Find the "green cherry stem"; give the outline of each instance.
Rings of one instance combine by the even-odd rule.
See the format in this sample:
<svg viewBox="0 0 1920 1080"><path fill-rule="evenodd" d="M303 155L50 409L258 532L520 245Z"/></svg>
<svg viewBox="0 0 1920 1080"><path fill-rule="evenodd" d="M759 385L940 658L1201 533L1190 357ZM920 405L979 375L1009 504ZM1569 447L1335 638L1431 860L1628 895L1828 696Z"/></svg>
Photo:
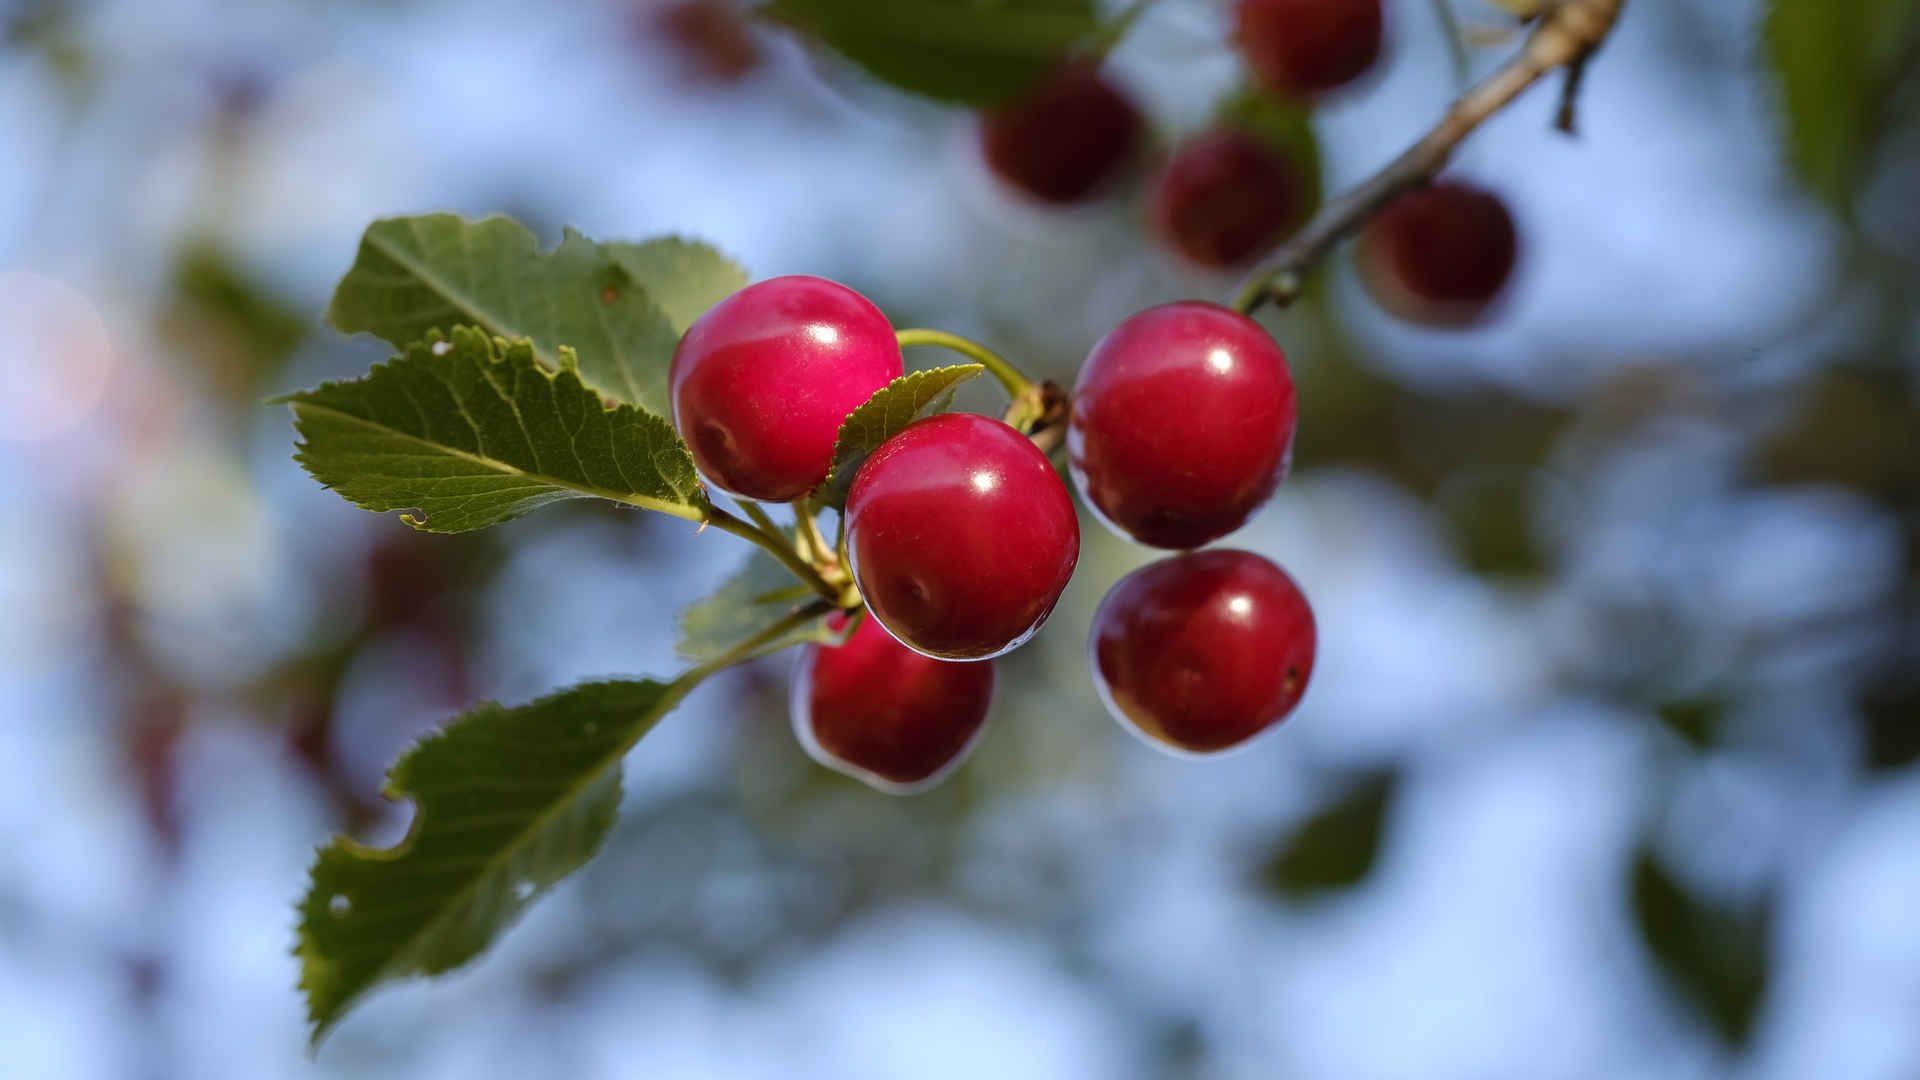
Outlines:
<svg viewBox="0 0 1920 1080"><path fill-rule="evenodd" d="M813 565L801 557L777 527L767 530L734 516L718 506L712 506L705 522L747 540L766 550L825 600L836 605L840 604L842 591L827 582ZM756 504L742 499L742 505L750 517L764 518L769 526L773 524Z"/></svg>
<svg viewBox="0 0 1920 1080"><path fill-rule="evenodd" d="M896 330L896 339L902 348L925 345L944 347L960 353L985 367L1002 385L1010 396L1017 400L1032 390L1033 382L998 354L971 340L952 333L928 329Z"/></svg>

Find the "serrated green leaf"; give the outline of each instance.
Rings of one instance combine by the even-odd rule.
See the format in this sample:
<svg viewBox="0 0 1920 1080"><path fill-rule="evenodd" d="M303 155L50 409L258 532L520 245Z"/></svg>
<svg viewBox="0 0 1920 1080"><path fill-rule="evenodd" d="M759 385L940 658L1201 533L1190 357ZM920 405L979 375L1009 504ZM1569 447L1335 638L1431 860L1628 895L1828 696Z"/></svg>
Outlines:
<svg viewBox="0 0 1920 1080"><path fill-rule="evenodd" d="M992 104L1019 93L1060 64L1070 51L1094 37L1101 29L1093 0L893 0L773 0L763 9L769 16L816 37L877 78L906 91L939 100L971 105Z"/></svg>
<svg viewBox="0 0 1920 1080"><path fill-rule="evenodd" d="M699 680L696 673L676 682L630 681L584 684L514 709L486 702L414 746L391 769L388 796L413 799L416 813L406 838L391 849L372 849L338 836L319 851L299 913L297 954L316 1044L354 1001L383 981L449 971L482 951L541 892L580 866L594 853L614 819L620 798L620 760Z"/></svg>
<svg viewBox="0 0 1920 1080"><path fill-rule="evenodd" d="M1228 93L1215 105L1215 122L1220 125L1242 131L1273 147L1294 163L1304 183L1301 202L1293 228L1305 222L1318 207L1322 198L1322 163L1317 135L1313 127L1311 111L1300 104L1283 100L1249 86Z"/></svg>
<svg viewBox="0 0 1920 1080"><path fill-rule="evenodd" d="M794 574L765 552L752 552L745 564L714 593L688 607L681 616L678 652L693 661L712 662L818 600L812 589L796 580ZM761 644L749 655L762 656L804 642L835 642L844 637L826 629L823 617Z"/></svg>
<svg viewBox="0 0 1920 1080"><path fill-rule="evenodd" d="M514 220L498 216L473 223L448 213L375 221L364 233L354 264L337 287L326 318L343 333L370 332L400 348L456 325L474 325L493 335L530 340L544 366L557 370L561 346L576 350L581 378L604 396L664 415L668 411L667 372L682 329L653 298L652 287L668 289L670 264L657 273L651 287L625 265L625 258L569 229L553 252L540 253L534 235ZM696 270L698 259L690 254L684 262ZM697 281L688 287L696 293L705 286Z"/></svg>
<svg viewBox="0 0 1920 1080"><path fill-rule="evenodd" d="M704 312L747 284L747 272L738 264L705 243L674 237L665 237L638 243L614 241L600 243L599 250L619 263L644 290L672 324L677 338Z"/></svg>
<svg viewBox="0 0 1920 1080"><path fill-rule="evenodd" d="M1867 176L1882 133L1882 113L1888 95L1915 53L1920 30L1920 8L1909 0L1771 0L1764 26L1767 53L1779 80L1787 154L1810 189L1844 215L1851 213L1853 201Z"/></svg>
<svg viewBox="0 0 1920 1080"><path fill-rule="evenodd" d="M564 498L597 497L702 521L709 505L687 448L664 419L628 404L607 408L599 395L580 380L565 349L557 373L540 366L529 343L499 341L469 327L455 327L450 338L434 333L366 377L276 399L291 406L302 438L296 459L319 481L368 511L419 510L425 517L404 519L427 532L459 532L502 523Z"/></svg>
<svg viewBox="0 0 1920 1080"><path fill-rule="evenodd" d="M979 364L959 364L910 373L888 383L844 419L836 437L832 470L813 496L822 505L837 509L844 508L847 494L860 464L883 442L915 420L945 410L955 388L986 370Z"/></svg>
<svg viewBox="0 0 1920 1080"><path fill-rule="evenodd" d="M1706 903L1692 896L1651 851L1642 850L1635 857L1631 886L1631 904L1645 944L1665 975L1729 1046L1744 1045L1750 1035L1769 980L1770 909L1764 904L1748 912Z"/></svg>
<svg viewBox="0 0 1920 1080"><path fill-rule="evenodd" d="M1350 887L1362 881L1375 865L1381 847L1387 815L1397 787L1397 774L1389 773L1364 779L1317 813L1286 838L1273 851L1264 864L1263 877L1270 888L1286 897L1302 897Z"/></svg>

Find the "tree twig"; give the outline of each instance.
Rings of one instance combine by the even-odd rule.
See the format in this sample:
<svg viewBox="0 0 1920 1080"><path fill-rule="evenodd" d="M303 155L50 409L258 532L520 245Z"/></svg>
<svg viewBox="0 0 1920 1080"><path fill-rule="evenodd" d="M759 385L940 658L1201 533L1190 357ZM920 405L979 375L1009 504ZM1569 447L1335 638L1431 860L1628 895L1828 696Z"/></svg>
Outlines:
<svg viewBox="0 0 1920 1080"><path fill-rule="evenodd" d="M1520 52L1458 99L1435 128L1372 177L1324 204L1311 220L1249 276L1234 300L1234 308L1249 315L1266 302L1285 307L1299 296L1306 272L1342 240L1403 193L1428 181L1449 159L1454 149L1479 125L1552 70L1566 67L1571 72L1559 117L1571 125L1571 97L1578 87L1577 71L1606 38L1617 21L1624 0L1556 0L1540 17Z"/></svg>

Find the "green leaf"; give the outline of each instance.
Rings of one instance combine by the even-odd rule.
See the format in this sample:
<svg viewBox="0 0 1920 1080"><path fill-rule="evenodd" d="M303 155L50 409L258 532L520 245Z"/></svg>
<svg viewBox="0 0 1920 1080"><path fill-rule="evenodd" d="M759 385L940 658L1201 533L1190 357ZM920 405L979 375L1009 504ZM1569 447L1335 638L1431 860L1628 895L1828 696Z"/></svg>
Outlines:
<svg viewBox="0 0 1920 1080"><path fill-rule="evenodd" d="M815 36L878 79L914 94L961 104L990 104L1015 95L1059 65L1070 51L1094 37L1102 28L1091 0L889 0L773 0L762 9L768 16Z"/></svg>
<svg viewBox="0 0 1920 1080"><path fill-rule="evenodd" d="M1715 748L1721 738L1726 709L1724 703L1710 698L1691 698L1664 702L1657 707L1656 715L1662 724L1695 750L1706 751Z"/></svg>
<svg viewBox="0 0 1920 1080"><path fill-rule="evenodd" d="M1228 93L1215 105L1215 122L1221 126L1240 130L1272 147L1295 165L1305 185L1295 221L1288 232L1304 223L1318 207L1322 198L1323 170L1318 140L1312 125L1312 114L1306 106L1284 100L1246 86Z"/></svg>
<svg viewBox="0 0 1920 1080"><path fill-rule="evenodd" d="M958 385L984 372L984 366L977 364L958 364L909 373L881 388L843 420L836 438L832 471L813 495L821 505L839 509L844 508L847 492L860 465L883 442L917 419L946 410Z"/></svg>
<svg viewBox="0 0 1920 1080"><path fill-rule="evenodd" d="M424 516L404 518L412 526L435 532L460 532L505 522L558 500L593 496L702 521L709 505L685 445L662 418L624 403L610 409L578 376L569 350L561 350L557 373L540 366L529 343L494 340L472 328L456 327L448 339L437 332L358 381L335 383L275 400L292 406L303 441L295 458L318 480L368 511L417 510Z"/></svg>
<svg viewBox="0 0 1920 1080"><path fill-rule="evenodd" d="M1754 911L1740 911L1706 904L1691 896L1651 852L1643 850L1636 856L1632 878L1632 907L1645 944L1670 981L1728 1044L1738 1046L1748 1041L1768 980L1769 909L1764 905Z"/></svg>
<svg viewBox="0 0 1920 1080"><path fill-rule="evenodd" d="M640 243L612 241L599 244L600 251L617 262L646 292L671 323L677 339L703 312L748 284L745 269L707 244L676 237L664 237Z"/></svg>
<svg viewBox="0 0 1920 1080"><path fill-rule="evenodd" d="M1889 94L1920 51L1920 7L1910 0L1771 0L1764 27L1767 53L1779 80L1787 154L1811 190L1843 215L1850 215L1854 198L1866 179L1882 135Z"/></svg>
<svg viewBox="0 0 1920 1080"><path fill-rule="evenodd" d="M576 351L581 378L603 395L664 415L669 407L666 379L674 348L683 329L653 296L656 289L684 308L729 275L743 279L738 268L704 246L663 240L681 254L676 260L638 257L653 245L598 245L569 229L554 252L541 253L531 232L504 216L472 223L449 213L375 221L364 233L355 263L337 287L327 317L342 332L369 331L400 348L456 325L472 325L498 336L529 339L544 366L556 370L563 345ZM628 263L651 268L651 278L642 278ZM672 279L675 272L689 275L685 283Z"/></svg>
<svg viewBox="0 0 1920 1080"><path fill-rule="evenodd" d="M1350 887L1362 882L1376 863L1384 832L1387 812L1397 787L1398 774L1388 773L1364 779L1317 813L1281 843L1266 860L1262 876L1271 889L1285 896L1299 898Z"/></svg>
<svg viewBox="0 0 1920 1080"><path fill-rule="evenodd" d="M298 906L299 924L296 948L316 1045L350 1005L381 982L416 974L433 975L455 968L482 951L538 894L583 864L596 850L615 817L620 797L621 757L698 683L695 673L676 682L627 681L584 684L513 709L487 702L414 746L393 767L386 787L389 798L412 798L416 812L407 836L392 849L372 849L340 836L318 851L308 893Z"/></svg>
<svg viewBox="0 0 1920 1080"><path fill-rule="evenodd" d="M714 593L685 609L680 620L681 636L677 649L683 656L698 662L714 662L743 642L771 629L775 624L818 600L812 589L798 581L792 572L765 552L755 550L741 569ZM832 642L841 638L825 629L824 619L818 619L759 646L751 655L765 655L795 644L812 641Z"/></svg>

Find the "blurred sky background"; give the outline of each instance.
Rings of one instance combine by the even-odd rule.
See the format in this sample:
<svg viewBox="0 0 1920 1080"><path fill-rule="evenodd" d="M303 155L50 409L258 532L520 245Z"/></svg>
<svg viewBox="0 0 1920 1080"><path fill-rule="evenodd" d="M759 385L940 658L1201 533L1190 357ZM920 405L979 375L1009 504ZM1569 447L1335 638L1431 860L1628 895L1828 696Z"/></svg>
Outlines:
<svg viewBox="0 0 1920 1080"><path fill-rule="evenodd" d="M378 799L383 768L417 734L485 697L515 703L590 675L673 673L673 619L748 555L737 539L674 519L571 505L479 534L428 537L354 508L299 471L289 417L265 397L364 371L384 350L321 325L326 298L372 218L438 210L516 215L551 245L566 225L597 238L697 235L765 275L820 273L867 292L897 324L960 331L1063 381L1106 327L1153 302L1230 296L1233 280L1177 265L1140 224L1151 159L1111 198L1062 214L1019 204L984 174L969 113L898 95L769 25L663 18L664 3L0 1L0 1075L43 1080L353 1077L1311 1078L1920 1078L1920 697L1914 691L1920 483L1919 138L1890 138L1847 217L1805 192L1786 161L1756 1L1635 1L1587 77L1577 140L1548 130L1556 93L1540 87L1466 143L1452 171L1502 192L1521 227L1521 264L1497 318L1476 332L1427 332L1393 322L1366 299L1344 253L1298 309L1268 316L1302 388L1296 472L1269 508L1231 541L1286 566L1315 603L1322 642L1307 700L1281 729L1223 760L1179 762L1132 740L1101 712L1084 668L1086 625L1107 584L1152 556L1089 525L1079 576L1041 636L1005 662L991 729L973 760L934 794L889 799L810 764L787 730L784 655L710 682L630 755L623 817L603 852L462 973L376 993L307 1061L291 915L315 846L339 829L385 844L404 832L406 811ZM1318 111L1329 191L1362 178L1436 119L1456 85L1438 22L1425 0L1388 0L1389 48L1376 75ZM1111 62L1149 111L1161 153L1241 80L1224 2L1161 0ZM980 379L962 405L995 413L1003 404ZM1474 51L1483 72L1512 45Z"/></svg>

